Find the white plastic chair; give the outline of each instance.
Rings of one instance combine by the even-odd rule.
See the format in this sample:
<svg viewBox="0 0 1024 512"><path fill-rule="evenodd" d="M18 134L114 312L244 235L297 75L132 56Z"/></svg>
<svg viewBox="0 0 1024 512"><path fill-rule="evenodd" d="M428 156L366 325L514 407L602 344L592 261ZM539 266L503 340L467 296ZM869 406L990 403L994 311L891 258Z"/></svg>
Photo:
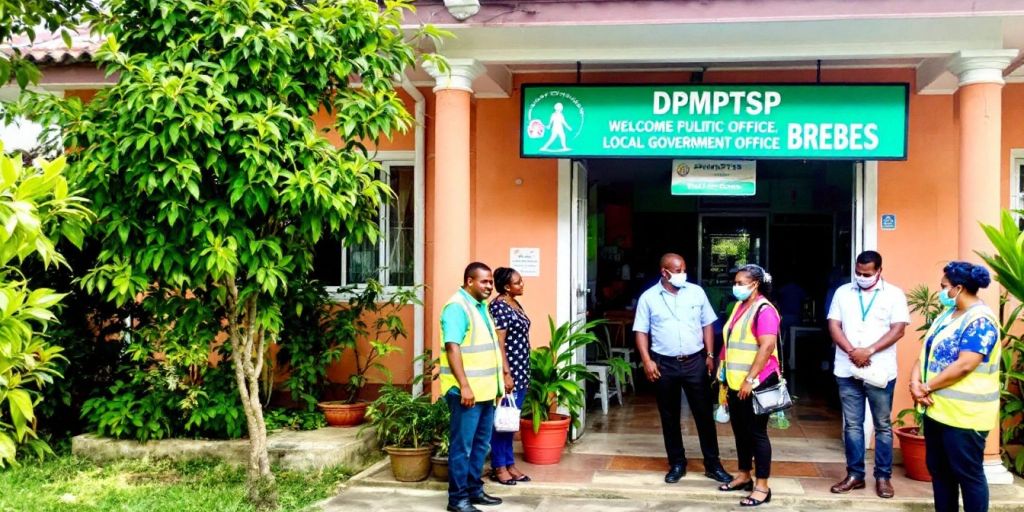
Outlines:
<svg viewBox="0 0 1024 512"><path fill-rule="evenodd" d="M599 382L599 390L595 393L594 397L600 397L602 410L603 414L608 415L609 397L614 395L618 400L620 406L623 405L621 385L617 379L615 381L615 390L609 395L609 380L611 377L609 374L609 366L601 364L587 364L586 369L596 375Z"/></svg>

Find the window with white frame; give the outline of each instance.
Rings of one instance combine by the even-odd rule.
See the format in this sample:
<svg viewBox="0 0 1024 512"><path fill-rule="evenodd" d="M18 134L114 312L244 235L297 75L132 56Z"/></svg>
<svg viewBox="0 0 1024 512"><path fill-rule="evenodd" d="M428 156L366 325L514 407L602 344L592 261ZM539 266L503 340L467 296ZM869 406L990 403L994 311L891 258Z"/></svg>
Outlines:
<svg viewBox="0 0 1024 512"><path fill-rule="evenodd" d="M368 240L345 247L338 239L326 240L318 244L314 260L314 276L330 288L366 283L370 279L375 279L388 287L412 286L414 282L415 260L415 238L414 225L416 210L414 202L415 188L414 165L410 162L382 162L380 179L389 184L395 196L380 206L380 235L375 243Z"/></svg>
<svg viewBox="0 0 1024 512"><path fill-rule="evenodd" d="M1010 187L1010 198L1009 209L1015 211L1024 211L1024 149L1016 149L1011 152ZM1018 214L1018 222L1022 229L1024 229L1024 215Z"/></svg>

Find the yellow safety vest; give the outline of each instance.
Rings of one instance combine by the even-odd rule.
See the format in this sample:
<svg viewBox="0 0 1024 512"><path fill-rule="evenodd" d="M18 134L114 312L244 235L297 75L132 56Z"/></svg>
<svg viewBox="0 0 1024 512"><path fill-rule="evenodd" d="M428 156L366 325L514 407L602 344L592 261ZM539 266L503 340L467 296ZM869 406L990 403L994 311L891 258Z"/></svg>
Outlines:
<svg viewBox="0 0 1024 512"><path fill-rule="evenodd" d="M491 400L504 394L501 380L502 366L500 351L497 342L497 335L493 328L493 322L487 322L473 305L464 296L460 291L449 299L445 307L454 303L464 310L469 320L469 326L460 347L461 357L467 380L477 401L482 402ZM440 372L441 394L445 394L452 388L459 388L459 384L450 368L446 351L442 348L440 359Z"/></svg>
<svg viewBox="0 0 1024 512"><path fill-rule="evenodd" d="M996 427L998 423L1000 388L999 373L1001 357L1001 343L998 339L988 357L988 362L983 362L969 374L951 386L933 391L930 396L934 404L927 407L925 413L934 420L953 427L987 432ZM920 370L925 382L932 379L940 373L940 368L934 356L938 344L942 341L947 341L954 337L958 340L966 326L980 318L987 318L995 325L998 333L998 323L992 310L986 305L979 305L966 310L955 330L944 333L945 337L939 335L940 327L949 323L934 322L925 339L936 338L932 340L930 355L928 352L928 343L923 343L920 357L921 365Z"/></svg>
<svg viewBox="0 0 1024 512"><path fill-rule="evenodd" d="M739 320L737 329L732 330L733 322L741 303L736 303L723 329L723 335L726 346L726 353L724 362L726 381L730 389L739 391L749 373L759 348L758 342L753 330L753 319L756 312L764 305L770 307L778 313L777 309L765 298L761 297L745 311ZM778 360L778 344L772 353Z"/></svg>

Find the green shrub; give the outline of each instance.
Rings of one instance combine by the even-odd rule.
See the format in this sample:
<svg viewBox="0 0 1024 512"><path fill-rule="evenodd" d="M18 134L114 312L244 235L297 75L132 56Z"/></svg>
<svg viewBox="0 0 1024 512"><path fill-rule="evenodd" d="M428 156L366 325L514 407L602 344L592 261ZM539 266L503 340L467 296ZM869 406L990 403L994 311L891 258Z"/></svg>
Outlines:
<svg viewBox="0 0 1024 512"><path fill-rule="evenodd" d="M66 260L56 249L56 242L63 237L78 246L82 244L84 227L93 219L83 200L71 190L64 176L64 157L49 162L38 160L36 166L24 166L20 159L0 153L0 283L0 468L16 464L19 454L28 452L40 458L53 452L38 436L36 410L44 389L61 376L57 365L62 357L61 348L52 344L45 331L57 321L54 310L65 295L48 288L34 288L19 268L27 259L38 259L46 270L66 264Z"/></svg>

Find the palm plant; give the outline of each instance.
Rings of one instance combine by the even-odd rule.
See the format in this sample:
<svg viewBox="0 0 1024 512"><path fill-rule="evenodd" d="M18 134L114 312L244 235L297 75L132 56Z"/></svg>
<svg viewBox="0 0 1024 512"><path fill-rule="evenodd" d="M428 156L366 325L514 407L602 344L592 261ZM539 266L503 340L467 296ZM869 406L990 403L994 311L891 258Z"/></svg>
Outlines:
<svg viewBox="0 0 1024 512"><path fill-rule="evenodd" d="M548 420L550 414L560 407L567 409L574 427L579 427L579 412L586 404L585 386L580 381L596 380L595 375L586 369L585 363L572 361L578 349L599 341L592 330L604 320L567 322L557 326L553 319L549 316L550 341L549 346L532 349L530 357L531 372L530 383L523 401L523 417L532 419L534 433L539 431L541 422ZM621 377L624 368L628 368L628 364L620 358L610 358L608 363Z"/></svg>
<svg viewBox="0 0 1024 512"><path fill-rule="evenodd" d="M996 250L995 254L977 252L995 274L995 279L1005 290L1000 299L999 310L1001 339L1004 347L1001 359L1001 393L1000 422L1002 426L1002 454L1005 464L1020 474L1024 474L1024 449L1011 456L1005 447L1011 444L1024 444L1024 338L1020 334L1020 330L1015 328L1024 308L1024 236L1014 215L1023 213L1003 211L999 226L981 225L984 231ZM1011 304L1010 295L1015 299L1016 305Z"/></svg>

